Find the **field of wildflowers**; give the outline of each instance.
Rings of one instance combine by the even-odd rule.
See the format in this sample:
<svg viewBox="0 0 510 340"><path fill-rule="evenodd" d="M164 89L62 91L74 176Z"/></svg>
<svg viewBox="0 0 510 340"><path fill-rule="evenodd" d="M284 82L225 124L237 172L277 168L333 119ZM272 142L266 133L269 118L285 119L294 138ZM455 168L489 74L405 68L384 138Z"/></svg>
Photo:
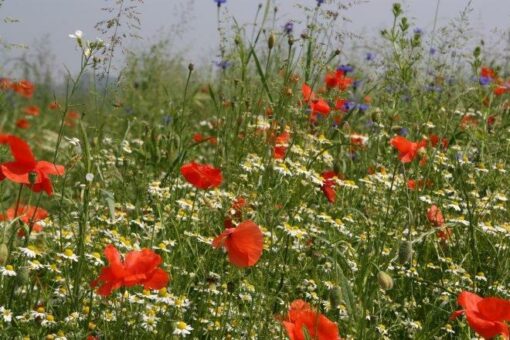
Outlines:
<svg viewBox="0 0 510 340"><path fill-rule="evenodd" d="M394 25L382 31L376 43L352 53L341 49L342 34L333 30L340 19L335 1L317 0L302 12L306 30L298 32L294 21L280 23L270 2L259 7L253 27L243 27L226 15L227 0L211 0L210 7L218 12L219 56L212 71L165 56L157 46L141 54L129 56L118 80L110 81L108 60L119 40L89 40L81 30L69 35L81 52L80 73L66 78L63 92L29 79L0 77L0 338L5 339L203 339L434 339L509 338L510 304L510 175L510 70L507 58L494 58L482 43L466 52L462 39L444 27L432 38L411 23L398 3L393 5Z"/></svg>

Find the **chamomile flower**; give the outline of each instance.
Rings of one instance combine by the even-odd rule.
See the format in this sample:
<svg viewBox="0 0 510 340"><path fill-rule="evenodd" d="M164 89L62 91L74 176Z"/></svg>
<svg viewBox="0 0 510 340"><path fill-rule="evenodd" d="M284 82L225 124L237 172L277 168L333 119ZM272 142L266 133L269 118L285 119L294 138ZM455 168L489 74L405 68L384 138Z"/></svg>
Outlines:
<svg viewBox="0 0 510 340"><path fill-rule="evenodd" d="M15 271L13 266L11 265L6 265L5 267L1 266L0 267L0 274L4 276L10 276L12 277L17 275L16 271Z"/></svg>
<svg viewBox="0 0 510 340"><path fill-rule="evenodd" d="M78 256L74 254L73 250L69 248L68 248L64 250L64 253L61 253L57 254L58 256L71 261L76 262L78 261Z"/></svg>
<svg viewBox="0 0 510 340"><path fill-rule="evenodd" d="M172 334L180 336L185 337L190 334L193 329L192 327L183 321L179 321L175 323L175 328Z"/></svg>

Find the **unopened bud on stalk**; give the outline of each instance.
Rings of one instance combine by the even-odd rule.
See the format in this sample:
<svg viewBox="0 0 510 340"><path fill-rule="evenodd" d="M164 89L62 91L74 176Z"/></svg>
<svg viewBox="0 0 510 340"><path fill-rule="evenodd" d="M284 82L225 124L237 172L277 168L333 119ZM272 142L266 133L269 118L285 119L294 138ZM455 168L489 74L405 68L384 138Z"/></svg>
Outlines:
<svg viewBox="0 0 510 340"><path fill-rule="evenodd" d="M5 243L1 243L3 244L0 244L0 265L4 265L6 262L9 255L9 251L7 246Z"/></svg>
<svg viewBox="0 0 510 340"><path fill-rule="evenodd" d="M271 32L270 36L269 34L268 43L268 47L270 50L274 47L275 41L275 36L273 32Z"/></svg>
<svg viewBox="0 0 510 340"><path fill-rule="evenodd" d="M330 289L329 293L330 303L332 308L336 309L340 304L342 300L342 296L341 289L338 287L334 287Z"/></svg>
<svg viewBox="0 0 510 340"><path fill-rule="evenodd" d="M402 241L400 245L398 253L398 261L400 264L404 264L410 261L411 261L413 253L412 244L412 242L408 241Z"/></svg>
<svg viewBox="0 0 510 340"><path fill-rule="evenodd" d="M194 64L193 63L189 63L188 68L189 72L192 72L194 69Z"/></svg>
<svg viewBox="0 0 510 340"><path fill-rule="evenodd" d="M380 287L385 290L389 290L393 288L394 283L392 278L390 275L383 271L380 271L377 275L377 279Z"/></svg>
<svg viewBox="0 0 510 340"><path fill-rule="evenodd" d="M30 278L29 271L27 267L21 267L18 271L18 279L20 283L25 284L29 282L30 282Z"/></svg>
<svg viewBox="0 0 510 340"><path fill-rule="evenodd" d="M338 49L337 49L334 51L334 55L338 55L342 52Z"/></svg>

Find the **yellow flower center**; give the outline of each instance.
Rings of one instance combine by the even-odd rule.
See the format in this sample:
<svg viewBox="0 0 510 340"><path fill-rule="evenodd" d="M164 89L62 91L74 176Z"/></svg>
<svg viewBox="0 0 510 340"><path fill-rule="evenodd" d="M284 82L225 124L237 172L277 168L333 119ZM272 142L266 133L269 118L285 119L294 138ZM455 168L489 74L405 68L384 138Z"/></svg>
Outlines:
<svg viewBox="0 0 510 340"><path fill-rule="evenodd" d="M177 322L176 327L181 330L185 330L187 326L188 325L184 322L182 321L178 321L180 322Z"/></svg>

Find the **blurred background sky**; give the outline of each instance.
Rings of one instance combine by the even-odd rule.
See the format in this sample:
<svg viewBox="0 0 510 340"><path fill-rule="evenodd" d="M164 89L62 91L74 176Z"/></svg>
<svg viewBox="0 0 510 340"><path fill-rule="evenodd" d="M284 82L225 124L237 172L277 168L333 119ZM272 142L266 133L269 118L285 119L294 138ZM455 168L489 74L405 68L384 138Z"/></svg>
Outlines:
<svg viewBox="0 0 510 340"><path fill-rule="evenodd" d="M0 8L0 38L5 42L26 45L28 49L16 48L9 50L0 47L0 61L4 67L0 71L8 74L17 57L23 53L33 53L42 46L50 53L52 65L56 72L63 72L65 66L74 72L79 68L79 55L74 41L67 36L78 29L83 31L86 38L93 39L100 35L93 25L109 15L100 9L111 4L115 1L97 0L5 0ZM128 42L127 47L143 49L165 37L172 37L173 48L194 63L212 62L218 51L218 42L216 4L213 0L145 0L144 3L132 2L138 5L141 23L141 30L137 32L142 38ZM343 24L348 30L362 34L376 34L381 29L392 24L391 5L396 0L371 0L355 6L342 14L352 21ZM510 29L510 0L472 0L470 16L472 27L480 37L489 37L494 34L494 30L504 31ZM417 26L429 32L432 30L437 0L401 0L408 16L413 19ZM266 0L227 0L223 12L235 16L240 23L251 23L258 4ZM289 20L304 20L304 12L297 4L313 7L316 0L276 0L272 3L278 6L279 21L283 24ZM438 25L445 24L460 13L468 5L469 0L440 0L439 7ZM6 23L5 18L19 20L14 23ZM117 58L115 63L120 64L122 58Z"/></svg>

